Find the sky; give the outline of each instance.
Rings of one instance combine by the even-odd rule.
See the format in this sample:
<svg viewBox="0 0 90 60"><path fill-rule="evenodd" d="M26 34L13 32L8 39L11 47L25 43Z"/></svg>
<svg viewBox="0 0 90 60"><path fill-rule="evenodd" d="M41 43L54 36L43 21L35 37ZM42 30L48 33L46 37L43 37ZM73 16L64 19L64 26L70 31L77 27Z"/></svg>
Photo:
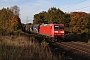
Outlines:
<svg viewBox="0 0 90 60"><path fill-rule="evenodd" d="M73 12L83 12L90 13L90 0L0 0L0 10L4 7L5 8L9 7L9 8L15 5L17 5L20 9L20 14L21 22L24 23L32 23L33 21L33 19L34 15L39 13L40 12L44 11L48 11L49 8L54 7L58 8L64 12L68 13Z"/></svg>

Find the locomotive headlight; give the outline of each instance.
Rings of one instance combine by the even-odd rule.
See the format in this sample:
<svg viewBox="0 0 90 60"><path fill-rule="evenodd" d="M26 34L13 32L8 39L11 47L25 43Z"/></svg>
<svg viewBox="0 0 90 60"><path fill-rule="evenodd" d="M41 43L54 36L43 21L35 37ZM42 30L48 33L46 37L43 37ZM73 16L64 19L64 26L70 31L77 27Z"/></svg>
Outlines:
<svg viewBox="0 0 90 60"><path fill-rule="evenodd" d="M61 31L61 33L64 33L64 31Z"/></svg>
<svg viewBox="0 0 90 60"><path fill-rule="evenodd" d="M53 31L56 33L58 33L58 31Z"/></svg>

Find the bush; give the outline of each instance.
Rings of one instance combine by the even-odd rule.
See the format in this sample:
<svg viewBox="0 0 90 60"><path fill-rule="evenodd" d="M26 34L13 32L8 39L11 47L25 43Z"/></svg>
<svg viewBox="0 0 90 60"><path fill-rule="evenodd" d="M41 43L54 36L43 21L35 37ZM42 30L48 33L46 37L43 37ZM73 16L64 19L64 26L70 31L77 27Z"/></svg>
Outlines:
<svg viewBox="0 0 90 60"><path fill-rule="evenodd" d="M0 33L1 35L5 35L6 31L7 30L1 29L0 28Z"/></svg>

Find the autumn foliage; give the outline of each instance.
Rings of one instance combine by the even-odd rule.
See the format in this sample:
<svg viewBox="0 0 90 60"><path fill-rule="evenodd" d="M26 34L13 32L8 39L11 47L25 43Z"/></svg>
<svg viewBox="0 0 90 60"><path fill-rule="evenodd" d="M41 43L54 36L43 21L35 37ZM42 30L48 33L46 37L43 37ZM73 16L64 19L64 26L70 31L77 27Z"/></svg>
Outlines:
<svg viewBox="0 0 90 60"><path fill-rule="evenodd" d="M70 15L71 20L69 24L69 25L71 29L70 28L71 32L78 33L83 33L88 32L88 28L87 28L89 20L88 20L85 18L89 15L87 13L83 12L74 12L70 13Z"/></svg>
<svg viewBox="0 0 90 60"><path fill-rule="evenodd" d="M0 10L0 31L3 30L9 32L9 31L13 31L17 30L21 28L21 22L19 16L13 13L13 10L10 10L10 8L2 8L4 9ZM13 7L14 7L14 6L13 5Z"/></svg>
<svg viewBox="0 0 90 60"><path fill-rule="evenodd" d="M20 18L17 16L13 16L11 20L11 26L10 27L15 30L20 29L20 23L21 25Z"/></svg>

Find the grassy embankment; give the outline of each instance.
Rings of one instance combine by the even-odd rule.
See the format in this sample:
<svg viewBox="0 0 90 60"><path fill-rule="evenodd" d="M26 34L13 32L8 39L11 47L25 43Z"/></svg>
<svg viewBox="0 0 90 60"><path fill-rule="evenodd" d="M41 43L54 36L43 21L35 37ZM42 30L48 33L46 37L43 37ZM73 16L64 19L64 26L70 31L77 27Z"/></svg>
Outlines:
<svg viewBox="0 0 90 60"><path fill-rule="evenodd" d="M20 36L13 35L3 36L0 35L0 60L61 60L65 59L63 55L62 57L61 55L58 57L57 57L54 55L52 53L50 49L46 43L43 43L41 44L37 42L33 41L35 39L33 37L27 38L29 37L23 36L18 35Z"/></svg>

